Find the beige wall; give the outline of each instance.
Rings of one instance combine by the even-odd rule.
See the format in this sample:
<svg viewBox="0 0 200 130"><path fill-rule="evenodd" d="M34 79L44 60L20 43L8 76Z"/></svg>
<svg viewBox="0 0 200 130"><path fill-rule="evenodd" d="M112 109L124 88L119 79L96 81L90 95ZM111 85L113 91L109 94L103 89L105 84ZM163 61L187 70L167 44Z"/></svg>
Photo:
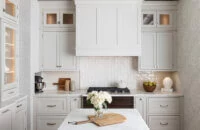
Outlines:
<svg viewBox="0 0 200 130"><path fill-rule="evenodd" d="M199 130L200 128L200 1L198 0L180 0L180 2L178 6L178 62L179 74L181 85L184 89L184 107L185 111L184 112L185 120L184 124L185 130Z"/></svg>

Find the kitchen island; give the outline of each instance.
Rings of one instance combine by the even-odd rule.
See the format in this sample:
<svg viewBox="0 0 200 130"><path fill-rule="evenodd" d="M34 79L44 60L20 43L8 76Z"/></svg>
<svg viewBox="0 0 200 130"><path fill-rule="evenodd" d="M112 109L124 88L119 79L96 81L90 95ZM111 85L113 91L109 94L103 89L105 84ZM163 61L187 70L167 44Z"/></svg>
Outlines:
<svg viewBox="0 0 200 130"><path fill-rule="evenodd" d="M126 117L127 119L125 122L118 124L101 127L98 126L92 123L83 124L81 125L76 125L70 124L67 122L79 121L83 121L88 120L88 115L92 115L94 114L94 110L92 109L78 109L71 112L70 113L63 122L58 129L59 130L149 130L148 126L142 118L138 111L135 109L109 109L104 112L107 113L117 113L122 115Z"/></svg>

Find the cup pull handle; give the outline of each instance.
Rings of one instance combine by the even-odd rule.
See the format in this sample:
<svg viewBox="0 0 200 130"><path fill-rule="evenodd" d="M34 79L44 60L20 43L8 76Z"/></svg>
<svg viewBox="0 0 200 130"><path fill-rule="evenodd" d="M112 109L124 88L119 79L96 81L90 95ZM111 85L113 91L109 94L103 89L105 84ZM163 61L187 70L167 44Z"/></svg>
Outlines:
<svg viewBox="0 0 200 130"><path fill-rule="evenodd" d="M6 109L8 110L3 111L2 114L6 113L10 110Z"/></svg>
<svg viewBox="0 0 200 130"><path fill-rule="evenodd" d="M164 123L160 122L160 125L168 125L168 123Z"/></svg>
<svg viewBox="0 0 200 130"><path fill-rule="evenodd" d="M164 108L168 107L168 105L160 105L160 107Z"/></svg>
<svg viewBox="0 0 200 130"><path fill-rule="evenodd" d="M47 107L56 107L56 105L47 105Z"/></svg>
<svg viewBox="0 0 200 130"><path fill-rule="evenodd" d="M18 108L22 106L23 105L21 104L16 107Z"/></svg>
<svg viewBox="0 0 200 130"><path fill-rule="evenodd" d="M56 125L56 123L47 123L47 125L51 126Z"/></svg>

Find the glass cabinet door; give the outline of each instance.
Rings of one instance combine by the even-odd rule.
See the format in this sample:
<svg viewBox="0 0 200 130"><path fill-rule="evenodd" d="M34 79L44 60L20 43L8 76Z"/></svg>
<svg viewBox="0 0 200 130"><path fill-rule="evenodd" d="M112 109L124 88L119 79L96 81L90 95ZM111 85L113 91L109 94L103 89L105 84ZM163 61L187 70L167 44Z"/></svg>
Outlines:
<svg viewBox="0 0 200 130"><path fill-rule="evenodd" d="M5 16L11 19L16 20L17 16L17 9L18 9L17 5L16 0L5 0L5 4L4 11Z"/></svg>
<svg viewBox="0 0 200 130"><path fill-rule="evenodd" d="M157 18L158 22L157 20L158 25L156 26L161 27L172 27L172 18L173 14L172 16L173 13L172 12L162 11L158 11L157 14L158 20Z"/></svg>
<svg viewBox="0 0 200 130"><path fill-rule="evenodd" d="M72 11L61 11L60 15L61 17L60 16L61 26L72 27L73 27L75 22L74 19L74 12Z"/></svg>
<svg viewBox="0 0 200 130"><path fill-rule="evenodd" d="M5 55L4 66L4 85L6 85L16 83L16 30L13 28L9 26L5 25L5 29L4 36L5 34L4 42L5 52L4 50Z"/></svg>
<svg viewBox="0 0 200 130"><path fill-rule="evenodd" d="M60 24L59 17L59 11L45 11L44 14L44 26L50 26L48 27L53 26L58 26Z"/></svg>
<svg viewBox="0 0 200 130"><path fill-rule="evenodd" d="M156 25L156 12L152 11L143 11L142 14L142 26L145 27L155 27Z"/></svg>

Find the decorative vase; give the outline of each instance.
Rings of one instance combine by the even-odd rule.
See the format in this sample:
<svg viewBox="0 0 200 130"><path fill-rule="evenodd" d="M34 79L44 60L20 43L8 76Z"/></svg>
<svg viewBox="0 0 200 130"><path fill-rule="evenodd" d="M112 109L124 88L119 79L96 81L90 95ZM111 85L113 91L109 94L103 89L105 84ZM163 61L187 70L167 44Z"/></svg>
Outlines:
<svg viewBox="0 0 200 130"><path fill-rule="evenodd" d="M96 118L100 118L103 117L103 107L97 107L99 108L94 108L95 110L95 116Z"/></svg>

